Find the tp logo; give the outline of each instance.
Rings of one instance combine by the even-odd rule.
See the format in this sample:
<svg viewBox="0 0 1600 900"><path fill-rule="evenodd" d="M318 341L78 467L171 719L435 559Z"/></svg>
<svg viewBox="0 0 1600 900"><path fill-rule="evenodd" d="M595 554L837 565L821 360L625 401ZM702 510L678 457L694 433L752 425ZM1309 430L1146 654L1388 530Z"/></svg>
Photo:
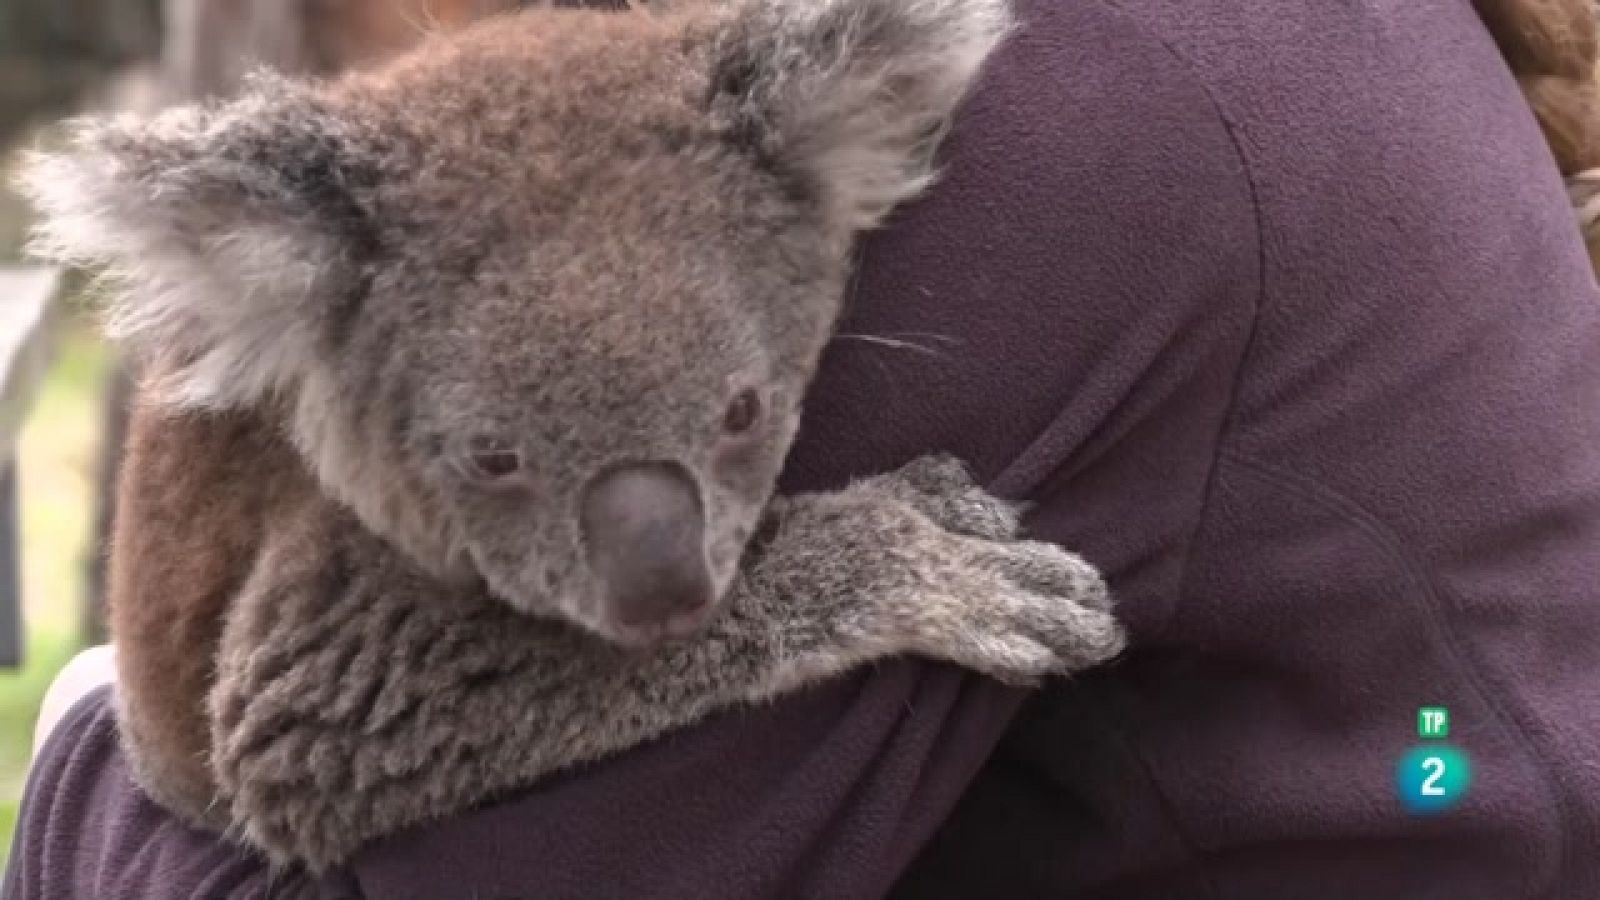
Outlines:
<svg viewBox="0 0 1600 900"><path fill-rule="evenodd" d="M1449 736L1450 722L1448 709L1442 707L1424 707L1418 710L1418 735L1425 743L1413 748L1402 757L1396 769L1396 779L1399 796L1408 811L1415 815L1430 815L1444 812L1456 806L1466 794L1471 782L1471 766L1465 753L1442 742Z"/></svg>

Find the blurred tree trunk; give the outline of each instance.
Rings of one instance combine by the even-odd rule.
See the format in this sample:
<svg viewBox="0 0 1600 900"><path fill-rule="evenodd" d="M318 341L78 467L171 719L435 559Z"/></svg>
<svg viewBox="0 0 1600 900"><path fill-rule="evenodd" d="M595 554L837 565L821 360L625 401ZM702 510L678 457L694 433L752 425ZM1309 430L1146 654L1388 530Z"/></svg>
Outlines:
<svg viewBox="0 0 1600 900"><path fill-rule="evenodd" d="M110 73L139 60L151 58L158 50L161 37L160 0L0 0L0 147L10 146L35 119L70 112L82 96Z"/></svg>

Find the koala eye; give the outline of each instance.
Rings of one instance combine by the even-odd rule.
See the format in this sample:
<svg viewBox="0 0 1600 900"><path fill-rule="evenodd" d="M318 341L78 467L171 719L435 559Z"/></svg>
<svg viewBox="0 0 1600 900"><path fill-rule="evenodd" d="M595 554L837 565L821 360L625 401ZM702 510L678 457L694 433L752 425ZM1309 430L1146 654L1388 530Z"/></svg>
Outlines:
<svg viewBox="0 0 1600 900"><path fill-rule="evenodd" d="M723 417L723 430L730 435L742 434L752 429L760 420L763 410L763 405L759 392L753 388L740 391L730 402Z"/></svg>
<svg viewBox="0 0 1600 900"><path fill-rule="evenodd" d="M522 467L522 456L507 444L495 438L481 436L470 439L467 449L467 458L470 472L477 477L486 480L499 480L517 473Z"/></svg>

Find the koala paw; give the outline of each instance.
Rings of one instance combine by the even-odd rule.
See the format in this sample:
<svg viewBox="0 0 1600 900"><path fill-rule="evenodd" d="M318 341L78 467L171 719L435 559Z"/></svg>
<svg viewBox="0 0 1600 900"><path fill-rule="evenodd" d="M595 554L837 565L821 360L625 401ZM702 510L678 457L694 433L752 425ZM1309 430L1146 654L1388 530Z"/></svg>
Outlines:
<svg viewBox="0 0 1600 900"><path fill-rule="evenodd" d="M958 460L938 456L921 458L895 471L860 481L838 493L797 496L780 505L768 553L749 575L748 583L784 600L767 613L821 622L820 627L790 630L789 648L805 644L799 634L836 635L856 659L910 654L946 660L1014 684L1033 685L1049 674L1073 672L1106 661L1121 651L1126 639L1102 577L1086 560L1053 544L1020 539L1018 508L982 490ZM828 671L840 646L823 643L798 671Z"/></svg>
<svg viewBox="0 0 1600 900"><path fill-rule="evenodd" d="M1013 684L1033 685L1049 674L1076 671L1111 659L1125 647L1126 633L1112 613L1111 595L1098 571L1081 557L1051 543L1018 539L1020 514L1017 507L982 490L959 459L932 455L862 483L860 489L886 494L930 523L933 532L887 556L909 569L900 583L908 589L884 594L888 615L883 624L890 639L909 643L908 651L951 661Z"/></svg>
<svg viewBox="0 0 1600 900"><path fill-rule="evenodd" d="M918 614L918 652L948 660L1012 684L1032 686L1048 675L1074 672L1107 661L1123 651L1127 634L1112 612L1109 592L1099 573L1081 558L1053 544L1031 541L996 542L962 536L953 538L955 559L959 561L940 604L925 606Z"/></svg>

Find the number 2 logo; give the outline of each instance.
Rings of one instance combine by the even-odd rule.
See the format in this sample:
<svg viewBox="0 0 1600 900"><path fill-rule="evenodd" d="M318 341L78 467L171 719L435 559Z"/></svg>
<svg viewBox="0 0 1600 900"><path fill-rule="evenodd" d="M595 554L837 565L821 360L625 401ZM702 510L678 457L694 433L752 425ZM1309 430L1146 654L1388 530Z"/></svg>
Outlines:
<svg viewBox="0 0 1600 900"><path fill-rule="evenodd" d="M1404 755L1396 769L1396 786L1400 801L1411 814L1418 815L1430 815L1444 812L1456 806L1464 797L1470 782L1471 768L1466 755L1456 748L1438 744L1416 747Z"/></svg>
<svg viewBox="0 0 1600 900"><path fill-rule="evenodd" d="M1445 775L1447 768L1445 761L1440 756L1430 756L1423 760L1422 767L1430 773L1421 785L1421 795L1440 797L1447 795L1446 790L1438 785L1438 781Z"/></svg>

